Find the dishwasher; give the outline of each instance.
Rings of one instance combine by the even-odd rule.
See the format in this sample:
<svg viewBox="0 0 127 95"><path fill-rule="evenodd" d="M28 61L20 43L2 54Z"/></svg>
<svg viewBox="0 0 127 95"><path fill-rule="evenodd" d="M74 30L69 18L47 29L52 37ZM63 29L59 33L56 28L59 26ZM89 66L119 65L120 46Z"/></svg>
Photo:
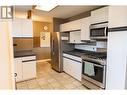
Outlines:
<svg viewBox="0 0 127 95"><path fill-rule="evenodd" d="M82 60L81 57L79 57L72 55L64 53L63 56L63 71L71 76L76 79L80 81L81 81L82 65L82 61L81 63Z"/></svg>

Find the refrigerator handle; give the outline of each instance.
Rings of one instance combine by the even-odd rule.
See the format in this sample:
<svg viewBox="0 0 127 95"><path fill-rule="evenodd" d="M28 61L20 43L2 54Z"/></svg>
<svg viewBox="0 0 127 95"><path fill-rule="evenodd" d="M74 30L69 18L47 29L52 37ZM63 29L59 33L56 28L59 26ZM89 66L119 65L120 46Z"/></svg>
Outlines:
<svg viewBox="0 0 127 95"><path fill-rule="evenodd" d="M52 39L52 53L54 56L54 39Z"/></svg>

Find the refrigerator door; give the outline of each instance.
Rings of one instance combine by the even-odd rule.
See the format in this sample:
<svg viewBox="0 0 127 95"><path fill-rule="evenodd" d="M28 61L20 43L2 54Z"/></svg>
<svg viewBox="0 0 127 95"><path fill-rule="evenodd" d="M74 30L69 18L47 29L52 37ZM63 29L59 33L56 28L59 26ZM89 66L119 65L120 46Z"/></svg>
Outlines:
<svg viewBox="0 0 127 95"><path fill-rule="evenodd" d="M52 49L51 54L52 61L51 65L53 69L59 72L61 72L61 61L60 63L61 59L61 54L60 47L61 49L60 45L61 47L60 42L60 33L58 32L53 32L52 35L52 41L51 39L52 43L51 41L52 46L51 44L52 48L51 51Z"/></svg>

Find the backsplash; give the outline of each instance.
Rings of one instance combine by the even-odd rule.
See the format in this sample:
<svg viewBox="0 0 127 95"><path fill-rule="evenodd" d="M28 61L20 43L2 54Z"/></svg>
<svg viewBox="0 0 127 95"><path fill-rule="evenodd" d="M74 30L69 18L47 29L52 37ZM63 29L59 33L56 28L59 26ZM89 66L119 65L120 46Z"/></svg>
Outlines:
<svg viewBox="0 0 127 95"><path fill-rule="evenodd" d="M33 38L29 38L31 37L27 38L13 38L14 50L14 51L27 50L32 50L33 48Z"/></svg>
<svg viewBox="0 0 127 95"><path fill-rule="evenodd" d="M89 45L75 45L75 49L85 50L92 51L96 51L98 47L99 48L107 48L107 42L105 41L98 41L97 40L96 45L91 45L93 44Z"/></svg>

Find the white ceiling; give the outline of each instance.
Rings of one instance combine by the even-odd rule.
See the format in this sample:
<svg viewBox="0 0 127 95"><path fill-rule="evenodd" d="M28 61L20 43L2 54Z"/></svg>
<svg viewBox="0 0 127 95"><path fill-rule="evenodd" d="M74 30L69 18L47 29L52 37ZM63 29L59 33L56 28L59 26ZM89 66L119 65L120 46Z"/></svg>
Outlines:
<svg viewBox="0 0 127 95"><path fill-rule="evenodd" d="M34 8L33 12L37 15L49 16L53 17L62 18L66 19L64 18L69 18L70 17L78 14L84 12L89 11L96 8L101 7L99 6L90 6L92 5L88 6L89 5L85 6L87 5L83 6L75 6L77 5L73 6L75 5L71 6L72 5L68 6L58 6L53 9L52 10L48 12L40 10L35 10ZM32 6L16 6L15 9L17 11L26 12L31 9L32 9Z"/></svg>

